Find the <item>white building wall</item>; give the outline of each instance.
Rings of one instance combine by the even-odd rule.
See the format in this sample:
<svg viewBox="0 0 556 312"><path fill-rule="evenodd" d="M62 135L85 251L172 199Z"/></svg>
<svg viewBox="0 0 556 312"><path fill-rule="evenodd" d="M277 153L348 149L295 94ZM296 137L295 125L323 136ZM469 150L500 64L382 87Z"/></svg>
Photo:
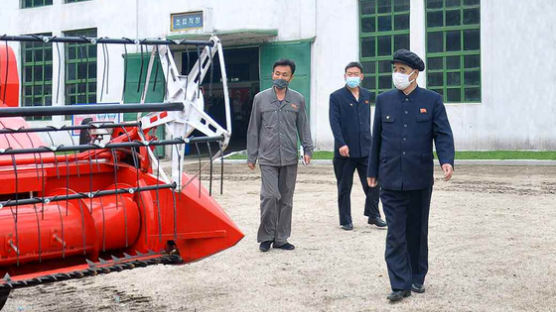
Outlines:
<svg viewBox="0 0 556 312"><path fill-rule="evenodd" d="M318 0L317 5L317 24L316 37L312 49L311 96L311 128L315 146L322 150L333 150L333 139L328 117L329 97L330 93L344 86L344 68L350 62L359 60L359 24L358 1L326 1Z"/></svg>
<svg viewBox="0 0 556 312"><path fill-rule="evenodd" d="M553 54L556 49L556 22L552 12L556 12L556 1L533 0L529 1L513 0L482 0L481 5L481 60L482 100L481 104L448 104L448 112L456 140L456 148L460 150L534 149L543 150L556 150L556 90L554 86L556 79L556 59Z"/></svg>
<svg viewBox="0 0 556 312"><path fill-rule="evenodd" d="M252 0L236 1L214 0L117 0L96 0L65 4L63 0L53 0L53 5L20 9L20 0L7 0L0 12L0 20L9 21L0 26L0 34L25 34L49 32L60 37L66 31L90 28L96 28L98 37L115 37L142 38L165 37L172 34L170 30L170 14L175 13L205 10L210 10L212 23L211 28L215 31L230 31L246 29L279 29L276 40L282 41L311 38L315 37L315 12L316 0L280 0L262 1ZM109 52L109 91L102 96L102 102L120 102L124 79L123 60L124 47L120 45L107 45ZM57 103L55 98L57 88L58 74L57 67L58 63L57 52L53 46L53 105L64 105L64 66L60 72L60 94ZM104 63L102 49L100 46L97 50L97 96L100 100L102 74ZM32 124L70 123L61 116L54 116L51 122L28 122ZM19 43L10 43L16 55L20 56ZM127 53L136 53L140 50L132 45L127 45ZM56 140L68 141L67 134L54 135ZM63 64L63 44L59 45Z"/></svg>
<svg viewBox="0 0 556 312"><path fill-rule="evenodd" d="M359 58L359 17L357 0L246 0L236 1L214 0L95 0L63 5L63 0L53 0L54 4L50 6L19 10L19 0L6 0L0 13L0 34L20 34L46 32L61 36L64 31L96 27L98 36L121 37L164 37L170 34L170 14L207 9L211 11L214 31L226 31L244 29L278 29L277 41L315 38L312 48L311 97L311 128L316 147L322 150L332 150L333 140L328 120L328 95L343 85L343 73L345 64ZM481 62L482 100L480 104L446 104L455 137L457 150L533 149L556 150L556 91L553 87L556 77L556 59L552 55L556 48L556 22L551 12L556 12L556 1L530 0L482 0L481 5ZM411 49L425 59L425 17L423 0L411 0L410 37ZM123 47L110 46L110 92L102 97L104 101L119 101L123 84ZM102 49L98 48L98 92L100 97L103 62ZM57 80L57 58L54 57L54 85ZM426 85L425 73L421 73L418 83L422 86ZM62 87L58 105L62 105L64 99ZM15 48L16 55L20 54L16 44L9 44ZM135 47L129 46L127 52L136 52ZM61 121L64 117L55 117L53 121Z"/></svg>
<svg viewBox="0 0 556 312"><path fill-rule="evenodd" d="M314 12L315 0L267 0L263 1L251 0L234 1L218 0L160 0L156 1L144 0L139 0L139 36L146 37L168 35L170 27L170 14L174 13L194 11L206 8L211 9L214 23L214 31L248 29L279 29L277 40L291 40L303 38L310 38L314 36Z"/></svg>
<svg viewBox="0 0 556 312"><path fill-rule="evenodd" d="M457 150L556 150L556 90L554 86L556 79L556 59L553 55L556 50L556 21L552 13L556 11L556 1L533 0L529 1L515 0L482 0L481 5L481 60L482 100L480 104L460 103L446 105L454 136ZM327 106L327 95L333 85L341 85L341 75L334 76L333 73L342 72L341 64L359 55L358 30L345 18L343 23L336 23L334 29L319 26L314 47L318 59L317 68L313 67L313 72L317 72L320 80L324 75L324 82L317 82L316 100L318 120L312 120L317 126L316 140L318 148L331 150L333 141L324 111ZM410 48L425 60L425 25L424 0L411 0L410 27ZM418 80L419 85L426 86L426 72L422 72ZM328 47L316 44L324 37L332 42ZM357 4L353 3L352 17L357 15ZM327 20L322 12L318 12L318 20ZM330 5L329 9L337 10L341 13L349 13ZM329 71L328 76L320 71ZM343 29L338 29L337 25L342 25ZM336 63L340 58L342 62Z"/></svg>

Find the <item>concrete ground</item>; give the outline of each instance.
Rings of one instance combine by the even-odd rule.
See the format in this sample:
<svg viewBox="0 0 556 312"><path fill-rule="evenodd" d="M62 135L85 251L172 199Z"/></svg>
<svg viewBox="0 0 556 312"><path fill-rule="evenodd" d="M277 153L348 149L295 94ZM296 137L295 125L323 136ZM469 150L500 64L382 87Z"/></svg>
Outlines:
<svg viewBox="0 0 556 312"><path fill-rule="evenodd" d="M355 178L352 201L355 230L348 233L338 228L335 179L330 165L314 165L300 168L294 203L292 241L297 247L295 251L272 250L267 253L259 253L256 235L259 219L259 173L249 171L244 164L226 165L225 194L214 196L246 235L240 243L228 250L198 262L181 266L154 266L100 276L21 289L13 291L3 311L335 311L556 311L556 166L507 166L457 165L453 181L441 181L441 172L437 171L430 216L429 239L429 256L430 270L426 281L427 293L414 295L397 304L388 304L389 285L384 257L385 230L368 225L362 215L364 198L359 184Z"/></svg>

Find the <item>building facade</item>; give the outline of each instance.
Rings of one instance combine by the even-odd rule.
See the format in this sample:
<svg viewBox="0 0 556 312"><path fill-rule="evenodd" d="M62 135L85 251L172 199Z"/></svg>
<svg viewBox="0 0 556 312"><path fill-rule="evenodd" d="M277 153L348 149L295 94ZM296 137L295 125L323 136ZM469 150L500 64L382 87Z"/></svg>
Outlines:
<svg viewBox="0 0 556 312"><path fill-rule="evenodd" d="M454 132L457 150L556 150L556 91L551 87L556 78L556 59L551 55L556 48L556 23L550 13L556 11L556 2L537 0L291 0L178 0L6 0L0 13L0 34L33 34L141 38L203 39L214 33L220 37L224 45L234 123L234 148L242 149L253 94L271 85L271 66L276 59L286 57L294 59L298 66L291 86L306 95L313 139L318 150L333 149L333 138L328 121L328 99L331 92L343 86L344 65L357 59L363 63L365 78L363 85L377 94L392 87L390 58L397 48L409 48L425 60L427 69L419 75L418 83L443 95ZM18 56L19 73L22 81L20 100L22 106L137 101L138 95L132 91L139 89L147 51L145 47L130 45L126 47L113 46L20 44L9 43ZM205 84L208 110L219 119L222 113L219 97L219 75L217 71ZM186 74L196 59L196 50L173 48L177 66ZM62 117L29 121L42 124L73 122ZM163 90L153 86L149 100L162 100Z"/></svg>

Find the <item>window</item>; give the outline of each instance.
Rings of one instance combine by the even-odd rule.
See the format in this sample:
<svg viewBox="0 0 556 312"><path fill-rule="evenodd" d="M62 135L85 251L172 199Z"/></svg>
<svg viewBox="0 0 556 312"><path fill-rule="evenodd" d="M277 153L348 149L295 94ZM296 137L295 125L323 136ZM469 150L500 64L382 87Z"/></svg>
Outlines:
<svg viewBox="0 0 556 312"><path fill-rule="evenodd" d="M481 102L480 53L480 0L426 0L426 31L427 87L443 95L444 102Z"/></svg>
<svg viewBox="0 0 556 312"><path fill-rule="evenodd" d="M41 42L21 42L22 94L22 106L52 106L52 44L45 44ZM28 120L43 120L50 119L50 117L28 117ZM44 33L39 35L49 36L52 34Z"/></svg>
<svg viewBox="0 0 556 312"><path fill-rule="evenodd" d="M90 1L88 0L65 0L65 3L73 3L77 2Z"/></svg>
<svg viewBox="0 0 556 312"><path fill-rule="evenodd" d="M360 60L363 66L363 70L365 78L361 84L375 94L377 94L392 88L392 80L391 76L392 68L391 63L393 52L402 48L409 49L409 29L410 5L409 0L360 0L359 4L360 14Z"/></svg>
<svg viewBox="0 0 556 312"><path fill-rule="evenodd" d="M96 103L97 59L97 45L89 44L65 43L65 92L66 96L65 105L89 103ZM86 29L88 30L69 31L64 33L65 36L74 36L97 37L96 29Z"/></svg>
<svg viewBox="0 0 556 312"><path fill-rule="evenodd" d="M41 6L52 5L52 0L21 0L20 4L22 9L27 8L37 7Z"/></svg>

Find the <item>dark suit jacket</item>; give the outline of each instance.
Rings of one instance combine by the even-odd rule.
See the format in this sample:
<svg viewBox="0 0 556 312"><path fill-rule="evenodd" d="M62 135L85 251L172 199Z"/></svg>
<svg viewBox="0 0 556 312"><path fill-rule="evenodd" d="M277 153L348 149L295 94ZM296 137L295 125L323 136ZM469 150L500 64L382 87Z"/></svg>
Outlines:
<svg viewBox="0 0 556 312"><path fill-rule="evenodd" d="M346 145L349 147L350 157L355 158L367 157L369 153L371 144L370 119L370 104L371 93L367 90L360 87L359 101L358 102L346 86L337 90L330 95L329 112L329 118L330 124L334 137L334 147L335 157L339 156L339 147Z"/></svg>
<svg viewBox="0 0 556 312"><path fill-rule="evenodd" d="M383 93L377 96L373 130L373 139L368 168L367 176L377 178L382 188L394 190L416 190L428 188L433 184L433 140L435 144L440 164L454 164L455 153L453 136L441 95L432 91L417 87L414 91L407 96L401 91L395 89Z"/></svg>

